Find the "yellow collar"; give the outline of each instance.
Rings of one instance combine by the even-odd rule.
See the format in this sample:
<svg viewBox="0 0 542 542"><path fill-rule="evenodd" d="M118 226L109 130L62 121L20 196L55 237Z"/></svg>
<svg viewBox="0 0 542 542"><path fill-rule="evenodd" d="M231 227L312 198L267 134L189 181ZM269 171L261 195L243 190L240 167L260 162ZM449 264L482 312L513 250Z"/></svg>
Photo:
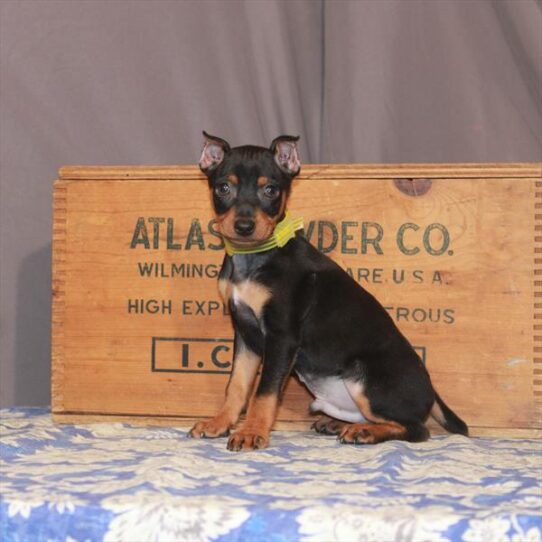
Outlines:
<svg viewBox="0 0 542 542"><path fill-rule="evenodd" d="M223 238L227 254L231 256L237 254L253 254L268 251L274 248L279 248L284 246L295 236L295 232L304 228L303 222L303 218L293 218L286 212L284 219L276 225L273 235L265 241L255 246L245 247L235 244L225 238Z"/></svg>

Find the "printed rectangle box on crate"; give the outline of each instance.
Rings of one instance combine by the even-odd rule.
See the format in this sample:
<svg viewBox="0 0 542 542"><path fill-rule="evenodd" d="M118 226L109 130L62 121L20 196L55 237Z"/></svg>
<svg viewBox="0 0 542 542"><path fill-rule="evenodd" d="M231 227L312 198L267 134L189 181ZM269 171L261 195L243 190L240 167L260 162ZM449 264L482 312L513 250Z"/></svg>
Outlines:
<svg viewBox="0 0 542 542"><path fill-rule="evenodd" d="M441 396L469 424L474 435L541 436L542 389L542 176L540 164L410 165L307 165L294 183L289 209L294 216L304 216L306 237L338 261L353 277L378 298L421 355ZM215 281L224 253L214 224L206 181L195 166L136 167L63 167L54 188L53 267L53 336L52 405L55 421L129 420L143 423L189 425L196 418L213 416L221 404L231 365L233 331ZM312 418L308 411L311 396L294 377L288 385L276 428L307 428Z"/></svg>

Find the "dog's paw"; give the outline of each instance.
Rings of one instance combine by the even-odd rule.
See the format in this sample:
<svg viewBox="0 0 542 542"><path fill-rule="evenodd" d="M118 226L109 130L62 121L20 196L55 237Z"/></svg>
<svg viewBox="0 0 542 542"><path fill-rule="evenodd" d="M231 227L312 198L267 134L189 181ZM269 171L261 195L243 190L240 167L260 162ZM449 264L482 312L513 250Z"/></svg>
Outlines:
<svg viewBox="0 0 542 542"><path fill-rule="evenodd" d="M348 424L344 426L339 434L338 439L342 444L373 444L377 442L377 439L374 430L374 426L370 424L357 423L353 424Z"/></svg>
<svg viewBox="0 0 542 542"><path fill-rule="evenodd" d="M240 429L231 435L228 441L227 449L231 451L246 451L266 448L269 444L269 439L268 435L258 434L254 431Z"/></svg>
<svg viewBox="0 0 542 542"><path fill-rule="evenodd" d="M339 435L346 424L343 422L325 415L321 415L312 425L311 428L315 430L317 433L325 435Z"/></svg>
<svg viewBox="0 0 542 542"><path fill-rule="evenodd" d="M188 438L212 438L225 437L229 435L229 425L219 418L214 418L210 420L197 422L188 433Z"/></svg>
<svg viewBox="0 0 542 542"><path fill-rule="evenodd" d="M389 421L388 422L370 423L357 423L346 425L343 429L338 437L341 443L354 444L374 444L391 440L409 440L409 434L406 427L397 422Z"/></svg>

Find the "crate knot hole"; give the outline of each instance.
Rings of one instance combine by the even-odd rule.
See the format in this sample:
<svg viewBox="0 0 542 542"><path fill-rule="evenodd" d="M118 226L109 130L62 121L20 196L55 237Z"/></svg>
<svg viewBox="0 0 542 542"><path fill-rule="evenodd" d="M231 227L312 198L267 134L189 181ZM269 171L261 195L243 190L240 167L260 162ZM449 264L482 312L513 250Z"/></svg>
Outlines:
<svg viewBox="0 0 542 542"><path fill-rule="evenodd" d="M403 193L409 196L415 197L419 197L425 195L430 189L432 185L432 179L426 179L402 178L400 179L395 179L394 183L397 189Z"/></svg>

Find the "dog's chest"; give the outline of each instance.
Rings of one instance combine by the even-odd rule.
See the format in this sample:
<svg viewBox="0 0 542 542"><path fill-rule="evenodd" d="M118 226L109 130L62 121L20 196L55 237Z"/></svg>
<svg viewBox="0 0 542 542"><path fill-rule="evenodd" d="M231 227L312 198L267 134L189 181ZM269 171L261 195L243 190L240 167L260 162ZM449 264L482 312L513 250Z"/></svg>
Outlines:
<svg viewBox="0 0 542 542"><path fill-rule="evenodd" d="M224 300L227 302L231 301L237 308L244 306L249 307L257 318L260 318L264 307L271 297L271 291L263 285L255 281L248 279L234 283L227 279L221 279L219 282L219 289Z"/></svg>

